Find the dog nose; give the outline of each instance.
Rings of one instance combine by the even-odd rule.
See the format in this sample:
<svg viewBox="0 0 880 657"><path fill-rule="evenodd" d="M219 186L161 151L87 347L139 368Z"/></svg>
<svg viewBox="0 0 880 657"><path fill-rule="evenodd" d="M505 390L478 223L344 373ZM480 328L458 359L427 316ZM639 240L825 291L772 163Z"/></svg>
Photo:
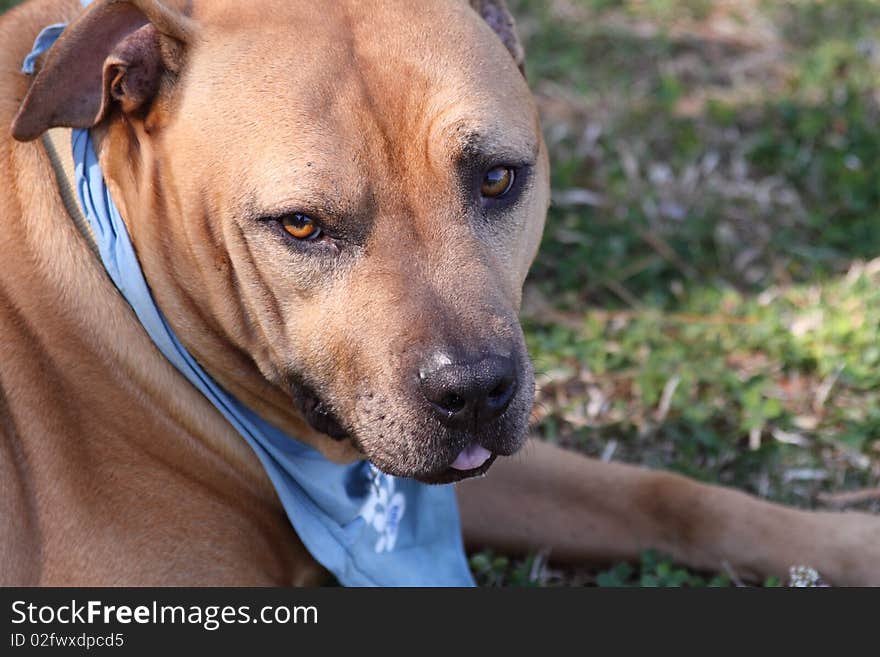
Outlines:
<svg viewBox="0 0 880 657"><path fill-rule="evenodd" d="M509 357L491 356L478 361L463 363L448 363L427 371L420 371L421 389L423 395L432 406L443 423L454 428L464 428L473 423L479 425L499 417L509 406L517 389L517 374L515 364Z"/></svg>

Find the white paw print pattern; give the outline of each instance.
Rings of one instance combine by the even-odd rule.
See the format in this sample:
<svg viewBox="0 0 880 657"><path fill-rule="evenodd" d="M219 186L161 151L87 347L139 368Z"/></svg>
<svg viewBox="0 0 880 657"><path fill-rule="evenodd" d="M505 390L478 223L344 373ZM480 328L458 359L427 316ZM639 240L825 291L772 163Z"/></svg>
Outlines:
<svg viewBox="0 0 880 657"><path fill-rule="evenodd" d="M359 515L380 535L375 545L375 553L392 552L395 546L401 521L406 510L406 499L402 492L396 492L395 478L373 469L370 494Z"/></svg>

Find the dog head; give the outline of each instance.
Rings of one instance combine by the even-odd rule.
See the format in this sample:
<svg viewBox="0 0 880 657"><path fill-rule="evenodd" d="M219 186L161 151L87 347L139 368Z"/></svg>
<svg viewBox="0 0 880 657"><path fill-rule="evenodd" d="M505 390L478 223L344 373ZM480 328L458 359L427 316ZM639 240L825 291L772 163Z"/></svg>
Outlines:
<svg viewBox="0 0 880 657"><path fill-rule="evenodd" d="M18 139L33 139L51 126L92 127L107 182L127 224L154 296L185 345L219 382L269 420L340 461L362 453L387 473L445 483L486 471L496 455L511 455L523 444L533 400L534 377L517 317L523 283L539 243L549 198L548 163L535 106L522 73L522 50L503 0L360 0L275 2L98 0L70 26L44 61L12 129Z"/></svg>

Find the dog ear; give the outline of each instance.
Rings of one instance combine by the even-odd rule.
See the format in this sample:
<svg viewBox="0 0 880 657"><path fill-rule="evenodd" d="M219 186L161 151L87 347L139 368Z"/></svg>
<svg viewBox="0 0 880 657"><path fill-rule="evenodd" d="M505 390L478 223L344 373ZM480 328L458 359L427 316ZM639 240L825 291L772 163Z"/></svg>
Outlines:
<svg viewBox="0 0 880 657"><path fill-rule="evenodd" d="M470 0L470 5L489 25L495 32L510 52L520 70L524 71L525 52L517 34L515 21L506 4L505 0Z"/></svg>
<svg viewBox="0 0 880 657"><path fill-rule="evenodd" d="M184 49L193 36L193 22L179 11L158 0L98 0L66 28L59 40L49 51L26 96L12 125L11 136L20 141L34 140L48 129L55 127L90 128L104 119L114 105L129 114L147 106L156 95L164 76L177 74L182 66Z"/></svg>

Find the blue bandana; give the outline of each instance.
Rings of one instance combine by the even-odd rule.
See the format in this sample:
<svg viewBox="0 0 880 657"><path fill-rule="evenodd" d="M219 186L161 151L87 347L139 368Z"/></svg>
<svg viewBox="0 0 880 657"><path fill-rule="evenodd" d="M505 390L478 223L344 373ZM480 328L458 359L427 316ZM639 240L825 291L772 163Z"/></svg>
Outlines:
<svg viewBox="0 0 880 657"><path fill-rule="evenodd" d="M288 436L256 414L220 387L184 348L152 298L125 225L109 193L88 130L73 130L72 138L76 188L82 209L92 228L105 269L161 352L229 421L254 450L270 478L296 532L314 558L347 586L473 586L473 581L464 552L455 493L452 486L428 486L412 480L387 476L366 461L344 466L331 463L316 450ZM64 29L64 24L48 26L38 37L22 68L32 74L35 59L52 45ZM86 7L93 0L81 0Z"/></svg>

